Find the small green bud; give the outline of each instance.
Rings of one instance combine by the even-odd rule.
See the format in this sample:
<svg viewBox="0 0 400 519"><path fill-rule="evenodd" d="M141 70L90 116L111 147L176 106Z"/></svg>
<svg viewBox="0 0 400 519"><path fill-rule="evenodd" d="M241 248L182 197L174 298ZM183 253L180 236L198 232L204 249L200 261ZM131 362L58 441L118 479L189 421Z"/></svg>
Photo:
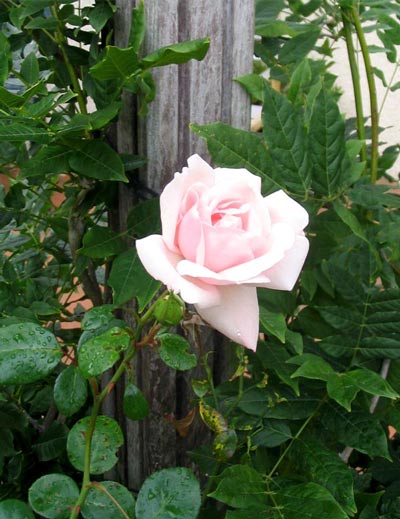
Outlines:
<svg viewBox="0 0 400 519"><path fill-rule="evenodd" d="M154 315L159 323L170 326L178 324L182 318L184 313L184 304L175 294L171 293L158 300L154 310Z"/></svg>

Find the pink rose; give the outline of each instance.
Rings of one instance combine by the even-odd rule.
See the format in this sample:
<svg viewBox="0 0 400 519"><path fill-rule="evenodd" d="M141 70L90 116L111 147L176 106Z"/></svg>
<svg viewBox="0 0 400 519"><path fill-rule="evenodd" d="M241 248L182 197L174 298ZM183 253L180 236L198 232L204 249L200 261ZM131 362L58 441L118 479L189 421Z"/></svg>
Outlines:
<svg viewBox="0 0 400 519"><path fill-rule="evenodd" d="M292 290L308 253L309 244L302 229L308 224L308 214L301 206L282 191L278 191L266 197L261 196L261 179L245 169L212 168L196 154L188 159L188 168L183 168L165 188L160 197L162 235L151 235L136 242L139 257L147 271L154 277L195 307L202 318L218 331L248 348L256 350L259 327L259 312L256 287L285 290Z"/></svg>

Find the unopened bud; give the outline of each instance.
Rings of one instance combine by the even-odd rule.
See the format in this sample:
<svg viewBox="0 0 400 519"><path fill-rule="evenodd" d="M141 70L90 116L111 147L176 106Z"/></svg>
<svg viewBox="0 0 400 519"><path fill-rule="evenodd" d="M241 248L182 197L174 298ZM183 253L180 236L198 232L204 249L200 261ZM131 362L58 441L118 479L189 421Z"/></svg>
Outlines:
<svg viewBox="0 0 400 519"><path fill-rule="evenodd" d="M171 293L158 300L154 310L154 315L159 323L170 326L176 325L180 322L183 316L184 312L184 304L175 294Z"/></svg>

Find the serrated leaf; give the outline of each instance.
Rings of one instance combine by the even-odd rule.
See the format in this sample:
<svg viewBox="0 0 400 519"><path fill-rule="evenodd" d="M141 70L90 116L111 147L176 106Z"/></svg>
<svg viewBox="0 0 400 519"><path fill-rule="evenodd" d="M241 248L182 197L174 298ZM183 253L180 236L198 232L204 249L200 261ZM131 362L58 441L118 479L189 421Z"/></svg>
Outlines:
<svg viewBox="0 0 400 519"><path fill-rule="evenodd" d="M191 129L206 140L209 151L215 163L222 167L237 168L245 168L252 173L261 177L263 182L263 193L269 193L285 187L283 179L274 171L272 161L266 144L259 134L233 128L223 123L214 123L209 125L201 126L191 124Z"/></svg>
<svg viewBox="0 0 400 519"><path fill-rule="evenodd" d="M248 510L263 510L267 504L267 500L264 476L252 468L247 465L236 465L226 468L219 477L217 488L208 496L213 498L235 508L245 508Z"/></svg>
<svg viewBox="0 0 400 519"><path fill-rule="evenodd" d="M83 237L83 245L77 252L82 255L92 258L105 258L119 254L123 252L127 249L127 246L121 235L107 227L99 226L93 226L87 231Z"/></svg>
<svg viewBox="0 0 400 519"><path fill-rule="evenodd" d="M262 121L263 119L263 134L269 148L275 167L284 180L285 185L289 191L305 198L311 182L310 168L308 164L307 151L307 141L306 134L303 122L299 112L292 106L285 96L280 94L267 85L264 90L264 99Z"/></svg>
<svg viewBox="0 0 400 519"><path fill-rule="evenodd" d="M357 511L354 499L353 480L351 469L341 460L336 451L330 450L323 446L319 441L312 439L308 439L300 443L295 443L291 455L296 462L296 466L301 474L309 480L326 488L338 502L347 514L352 515Z"/></svg>
<svg viewBox="0 0 400 519"><path fill-rule="evenodd" d="M51 332L37 324L31 323L23 323L0 328L0 384L24 384L36 381L41 379L48 375L56 366L60 361L62 357L62 353L56 338Z"/></svg>
<svg viewBox="0 0 400 519"><path fill-rule="evenodd" d="M300 509L304 519L348 519L348 515L343 510L328 490L318 484L310 482L290 487L279 491L275 496L275 500L280 507L284 514L285 519L298 519Z"/></svg>
<svg viewBox="0 0 400 519"><path fill-rule="evenodd" d="M105 416L99 416L96 420L91 447L90 470L90 474L102 474L112 468L118 461L117 453L119 448L123 445L124 441L123 435L119 425L115 420ZM86 444L85 440L91 421L91 417L85 417L77 422L72 428L69 433L67 441L67 451L69 459L73 466L79 471L83 471L84 467L85 446Z"/></svg>
<svg viewBox="0 0 400 519"><path fill-rule="evenodd" d="M180 467L166 469L156 472L146 479L141 488L138 495L136 505L136 516L141 519L148 519L173 517L175 519L196 519L201 503L200 486L196 478L189 469Z"/></svg>
<svg viewBox="0 0 400 519"><path fill-rule="evenodd" d="M305 87L309 85L311 81L312 77L312 73L309 61L308 59L303 59L297 66L293 72L288 89L287 95L290 102L295 106L300 103L301 99L300 99Z"/></svg>
<svg viewBox="0 0 400 519"><path fill-rule="evenodd" d="M163 333L162 335L158 335L157 338L161 344L158 350L161 359L171 368L182 371L194 368L197 364L197 360L196 355L190 353L186 350L190 350L190 345L186 339L178 335L169 333Z"/></svg>
<svg viewBox="0 0 400 519"><path fill-rule="evenodd" d="M61 474L48 474L35 481L29 490L29 502L35 512L49 519L68 519L72 508L75 504L79 495L78 487L74 480L68 476Z"/></svg>
<svg viewBox="0 0 400 519"><path fill-rule="evenodd" d="M378 419L373 415L367 412L357 411L347 412L343 409L333 405L329 405L323 414L322 419L322 424L334 434L339 442L346 446L352 447L357 450L366 454L373 458L378 456L390 459L388 448L388 441L386 432L381 425Z"/></svg>
<svg viewBox="0 0 400 519"><path fill-rule="evenodd" d="M93 140L85 143L72 154L69 158L69 164L73 171L85 176L105 181L116 181L129 182L125 175L123 164L118 154L105 142L98 140Z"/></svg>
<svg viewBox="0 0 400 519"><path fill-rule="evenodd" d="M181 64L193 59L200 61L204 58L207 53L210 43L209 37L195 40L179 43L163 47L141 59L141 65L144 69L151 68L173 64Z"/></svg>
<svg viewBox="0 0 400 519"><path fill-rule="evenodd" d="M88 393L86 381L77 367L71 365L64 369L57 377L54 387L54 400L58 410L63 415L68 417L77 412L86 402Z"/></svg>
<svg viewBox="0 0 400 519"><path fill-rule="evenodd" d="M127 349L131 340L131 336L127 330L117 327L113 327L101 334L94 337L83 343L79 350L79 356L78 358L79 366L84 376L88 377L100 375L110 368L119 360L121 352Z"/></svg>
<svg viewBox="0 0 400 519"><path fill-rule="evenodd" d="M284 44L279 53L278 59L281 64L290 64L302 60L314 48L320 33L320 28L315 28L312 30L305 31L293 37Z"/></svg>
<svg viewBox="0 0 400 519"><path fill-rule="evenodd" d="M156 281L147 273L142 265L135 249L131 249L123 253L116 258L113 263L109 279L109 284L113 290L115 304L120 305L136 297L139 304L138 312L142 312L155 295L161 286L160 282Z"/></svg>
<svg viewBox="0 0 400 519"><path fill-rule="evenodd" d="M345 124L336 102L333 96L326 88L322 88L315 101L310 122L309 137L310 161L312 172L312 185L317 195L331 199L343 190L348 178L348 168L349 160L346 154L345 143Z"/></svg>

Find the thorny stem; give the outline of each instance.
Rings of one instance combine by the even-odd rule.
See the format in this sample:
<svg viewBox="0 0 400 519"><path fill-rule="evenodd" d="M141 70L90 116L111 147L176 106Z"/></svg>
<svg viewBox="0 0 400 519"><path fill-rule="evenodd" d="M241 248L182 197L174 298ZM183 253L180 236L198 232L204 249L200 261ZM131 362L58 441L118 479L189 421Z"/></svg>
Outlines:
<svg viewBox="0 0 400 519"><path fill-rule="evenodd" d="M364 120L360 78L352 36L351 22L348 17L348 13L342 7L342 18L347 51L350 68L351 72L355 103L356 111L358 138L364 142L360 152L360 158L362 162L366 162L367 158L365 140L366 140Z"/></svg>
<svg viewBox="0 0 400 519"><path fill-rule="evenodd" d="M371 150L370 173L371 183L375 184L377 180L378 168L378 160L379 128L379 119L376 88L374 75L367 44L357 9L353 6L352 13L352 19L359 42L364 62L369 90L371 117Z"/></svg>

